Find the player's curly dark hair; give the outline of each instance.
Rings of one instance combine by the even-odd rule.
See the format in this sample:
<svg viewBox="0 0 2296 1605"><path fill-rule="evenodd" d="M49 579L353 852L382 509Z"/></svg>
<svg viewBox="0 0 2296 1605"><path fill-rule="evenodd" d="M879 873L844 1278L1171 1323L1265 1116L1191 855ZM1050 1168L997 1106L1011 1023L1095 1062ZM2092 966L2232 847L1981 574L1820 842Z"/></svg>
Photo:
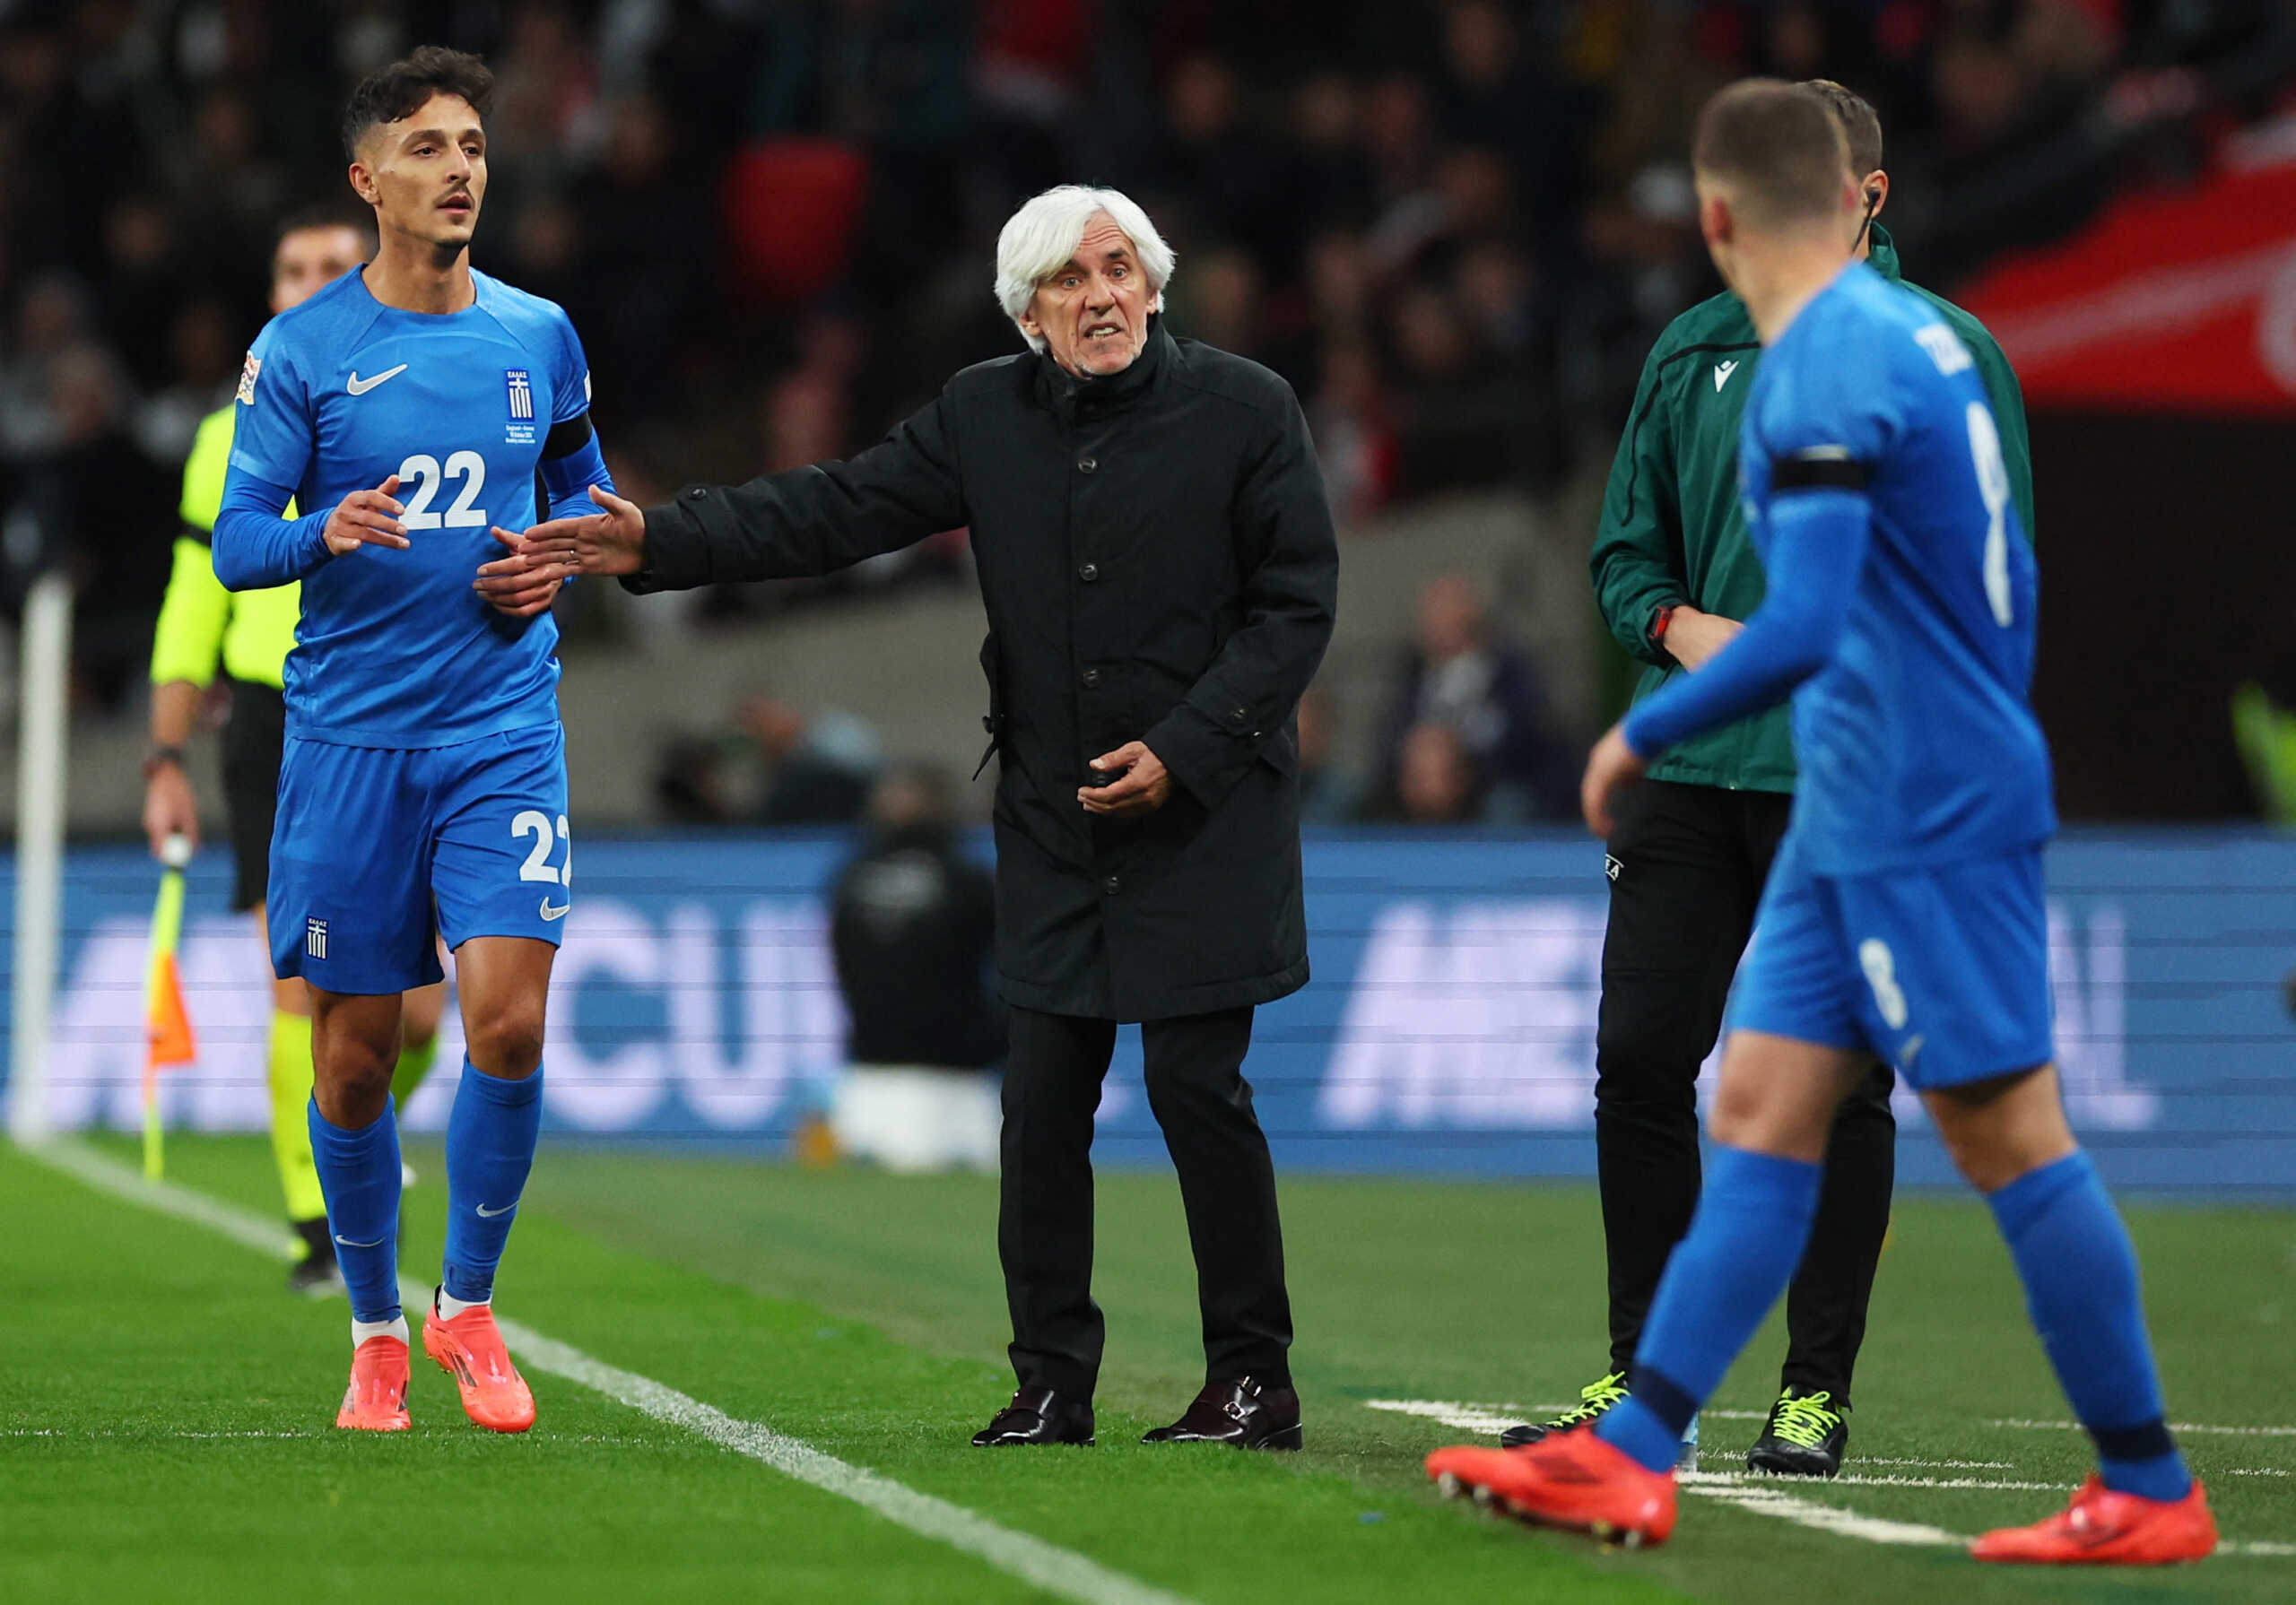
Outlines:
<svg viewBox="0 0 2296 1605"><path fill-rule="evenodd" d="M464 98L483 119L490 112L494 77L478 56L439 46L425 46L368 75L351 94L341 127L346 160L358 160L358 143L370 127L405 118L437 93Z"/></svg>

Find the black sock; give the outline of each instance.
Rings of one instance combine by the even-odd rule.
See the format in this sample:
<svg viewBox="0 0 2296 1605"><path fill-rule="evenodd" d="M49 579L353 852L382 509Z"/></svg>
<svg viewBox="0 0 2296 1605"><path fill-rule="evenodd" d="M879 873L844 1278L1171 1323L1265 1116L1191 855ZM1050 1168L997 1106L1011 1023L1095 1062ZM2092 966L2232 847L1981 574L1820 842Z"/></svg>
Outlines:
<svg viewBox="0 0 2296 1605"><path fill-rule="evenodd" d="M301 1261L307 1263L332 1263L335 1257L327 1220L324 1216L311 1219L291 1222L295 1231L304 1243L307 1251Z"/></svg>

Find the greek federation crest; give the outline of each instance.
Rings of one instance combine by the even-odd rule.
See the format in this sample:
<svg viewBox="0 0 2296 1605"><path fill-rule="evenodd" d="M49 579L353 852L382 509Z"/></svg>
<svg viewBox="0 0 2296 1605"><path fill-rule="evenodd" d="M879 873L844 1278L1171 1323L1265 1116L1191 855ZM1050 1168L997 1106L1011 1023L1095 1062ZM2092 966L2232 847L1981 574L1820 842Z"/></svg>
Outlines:
<svg viewBox="0 0 2296 1605"><path fill-rule="evenodd" d="M507 417L506 445L532 445L536 438L535 398L529 369L507 369L505 377Z"/></svg>

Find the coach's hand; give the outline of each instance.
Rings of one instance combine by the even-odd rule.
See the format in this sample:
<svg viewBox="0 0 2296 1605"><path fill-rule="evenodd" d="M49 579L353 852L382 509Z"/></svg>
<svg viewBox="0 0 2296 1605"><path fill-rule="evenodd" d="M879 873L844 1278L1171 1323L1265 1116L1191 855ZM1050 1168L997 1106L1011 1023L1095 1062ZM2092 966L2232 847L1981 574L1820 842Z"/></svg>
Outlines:
<svg viewBox="0 0 2296 1605"><path fill-rule="evenodd" d="M1618 793L1642 779L1648 767L1647 761L1631 749L1622 733L1622 724L1613 726L1591 750L1582 783L1582 811L1592 833L1606 840L1614 831L1613 808Z"/></svg>
<svg viewBox="0 0 2296 1605"><path fill-rule="evenodd" d="M1163 764L1143 742L1135 741L1093 760L1091 767L1118 776L1106 786L1080 788L1076 796L1089 813L1119 817L1148 814L1161 807L1170 796L1173 780Z"/></svg>
<svg viewBox="0 0 2296 1605"><path fill-rule="evenodd" d="M646 528L642 508L600 487L592 485L587 494L602 510L599 514L555 519L527 529L515 548L533 564L569 577L576 573L606 576L633 575L644 568ZM483 568L482 576L504 570L509 559Z"/></svg>
<svg viewBox="0 0 2296 1605"><path fill-rule="evenodd" d="M368 543L403 551L411 545L398 516L404 509L393 495L400 482L396 473L386 479L377 490L354 491L343 500L328 517L322 530L323 539L331 554L339 556Z"/></svg>
<svg viewBox="0 0 2296 1605"><path fill-rule="evenodd" d="M1663 643L1665 648L1686 670L1698 671L1744 628L1741 621L1700 612L1686 605L1675 607L1667 625Z"/></svg>

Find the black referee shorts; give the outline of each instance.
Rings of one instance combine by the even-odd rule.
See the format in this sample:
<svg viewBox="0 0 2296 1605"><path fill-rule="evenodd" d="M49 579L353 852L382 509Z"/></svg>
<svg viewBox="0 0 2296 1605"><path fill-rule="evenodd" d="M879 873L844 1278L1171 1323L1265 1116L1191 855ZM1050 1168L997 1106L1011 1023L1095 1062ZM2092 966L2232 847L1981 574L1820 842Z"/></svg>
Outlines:
<svg viewBox="0 0 2296 1605"><path fill-rule="evenodd" d="M283 690L264 684L232 681L230 714L222 733L222 768L229 831L235 863L232 907L242 912L264 904L267 889L269 854L276 811L280 769L283 754L284 706Z"/></svg>

